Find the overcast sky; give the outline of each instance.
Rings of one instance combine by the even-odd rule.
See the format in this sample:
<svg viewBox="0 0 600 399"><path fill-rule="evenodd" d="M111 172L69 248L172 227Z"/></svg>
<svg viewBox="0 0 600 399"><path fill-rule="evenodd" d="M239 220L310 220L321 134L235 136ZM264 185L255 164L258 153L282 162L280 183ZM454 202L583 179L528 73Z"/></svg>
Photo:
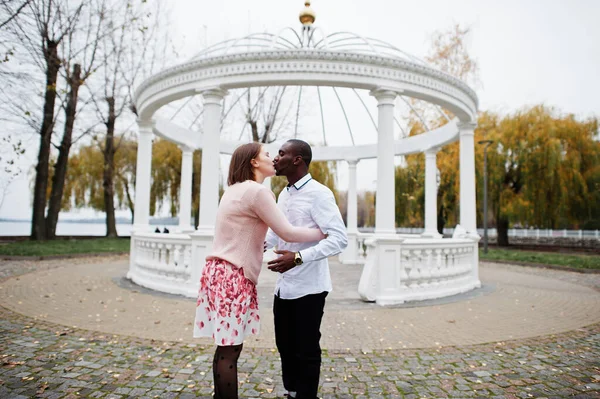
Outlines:
<svg viewBox="0 0 600 399"><path fill-rule="evenodd" d="M317 15L316 24L328 34L339 31L348 31L383 40L419 57L424 57L430 47L430 38L435 31L447 29L457 23L472 28L467 42L470 53L479 63L481 86L476 88L480 101L480 109L508 113L529 105L543 103L583 118L600 115L600 74L600 1L596 0L503 0L453 0L404 1L376 0L313 0L312 6ZM286 26L299 27L298 14L303 7L303 2L295 0L216 0L212 2L193 0L170 0L174 36L184 61L206 46L227 39L243 36L251 32L277 32ZM0 217L30 218L30 175L14 183L9 196L0 210ZM37 152L31 151L27 153L29 165L33 164ZM362 180L358 187L371 187L372 181ZM340 185L343 190L347 183L343 172L340 177Z"/></svg>

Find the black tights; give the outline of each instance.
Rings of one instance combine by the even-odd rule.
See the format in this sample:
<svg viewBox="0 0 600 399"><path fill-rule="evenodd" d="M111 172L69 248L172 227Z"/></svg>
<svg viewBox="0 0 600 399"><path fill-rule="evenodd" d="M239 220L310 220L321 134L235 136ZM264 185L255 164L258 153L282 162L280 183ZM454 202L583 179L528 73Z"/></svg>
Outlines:
<svg viewBox="0 0 600 399"><path fill-rule="evenodd" d="M238 399L237 362L242 350L243 344L230 346L217 346L213 361L213 371L215 399Z"/></svg>

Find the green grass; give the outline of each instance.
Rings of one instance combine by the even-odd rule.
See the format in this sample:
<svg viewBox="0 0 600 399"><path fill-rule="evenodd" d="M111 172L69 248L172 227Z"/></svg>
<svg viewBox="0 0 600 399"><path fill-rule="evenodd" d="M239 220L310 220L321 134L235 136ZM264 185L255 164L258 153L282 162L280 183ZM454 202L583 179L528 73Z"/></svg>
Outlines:
<svg viewBox="0 0 600 399"><path fill-rule="evenodd" d="M489 248L488 254L484 254L480 249L480 260L491 260L514 261L560 266L582 269L600 269L600 255L585 255L567 254L544 252L538 252L519 250Z"/></svg>
<svg viewBox="0 0 600 399"><path fill-rule="evenodd" d="M99 238L97 239L60 239L49 241L24 241L5 244L0 244L0 255L19 256L39 256L62 255L105 253L110 253L129 252L130 239L120 238Z"/></svg>

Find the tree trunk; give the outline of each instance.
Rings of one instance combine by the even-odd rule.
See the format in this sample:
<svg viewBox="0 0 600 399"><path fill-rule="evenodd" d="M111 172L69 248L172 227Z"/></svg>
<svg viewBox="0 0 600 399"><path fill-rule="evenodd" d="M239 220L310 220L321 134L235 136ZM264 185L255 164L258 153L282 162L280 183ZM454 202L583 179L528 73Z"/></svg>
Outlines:
<svg viewBox="0 0 600 399"><path fill-rule="evenodd" d="M134 202L131 195L129 187L129 184L126 178L122 178L125 188L125 192L127 199L128 206L131 214L131 223L133 223L134 219Z"/></svg>
<svg viewBox="0 0 600 399"><path fill-rule="evenodd" d="M199 225L199 222L200 184L202 156L201 150L194 153L193 159L192 188L192 212L194 223L194 227L196 230Z"/></svg>
<svg viewBox="0 0 600 399"><path fill-rule="evenodd" d="M505 247L509 246L508 233L508 229L509 223L508 219L499 216L497 219L497 240L498 246Z"/></svg>
<svg viewBox="0 0 600 399"><path fill-rule="evenodd" d="M437 219L437 225L438 233L442 235L443 237L443 232L445 225L446 218L446 214L444 205L440 205L438 208Z"/></svg>
<svg viewBox="0 0 600 399"><path fill-rule="evenodd" d="M104 167L103 176L104 202L106 217L106 237L117 237L114 201L114 156L115 152L114 143L114 132L116 119L115 108L115 100L112 96L106 99L109 110L108 119L106 123L107 129L104 152Z"/></svg>
<svg viewBox="0 0 600 399"><path fill-rule="evenodd" d="M260 140L258 133L258 126L256 121L249 119L247 121L251 127L253 142L259 142Z"/></svg>
<svg viewBox="0 0 600 399"><path fill-rule="evenodd" d="M60 60L58 56L58 43L50 40L47 40L44 56L46 64L46 86L43 110L43 117L42 126L40 132L40 146L38 156L38 162L36 168L36 174L33 203L31 240L46 240L45 212L49 170L49 162L51 146L51 140L54 124L54 111L56 96L56 87L57 77L60 67Z"/></svg>
<svg viewBox="0 0 600 399"><path fill-rule="evenodd" d="M59 213L61 208L70 149L72 145L72 136L76 113L78 98L78 91L81 85L81 66L76 63L73 67L72 76L68 79L68 83L70 90L65 111L65 125L63 137L59 149L59 154L58 159L54 167L54 174L52 180L52 185L48 211L46 218L46 234L48 239L54 239L56 236L56 229Z"/></svg>

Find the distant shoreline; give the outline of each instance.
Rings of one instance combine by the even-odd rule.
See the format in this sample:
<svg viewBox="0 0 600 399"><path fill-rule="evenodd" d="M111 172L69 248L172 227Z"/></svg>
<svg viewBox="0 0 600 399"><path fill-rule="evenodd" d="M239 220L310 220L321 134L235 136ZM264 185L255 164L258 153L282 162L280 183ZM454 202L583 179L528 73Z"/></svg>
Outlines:
<svg viewBox="0 0 600 399"><path fill-rule="evenodd" d="M98 218L90 219L62 219L58 218L60 223L87 224L105 224L107 220ZM150 224L169 225L178 225L178 218L150 218ZM18 219L0 218L0 223L31 223L31 220L27 219ZM116 220L116 224L125 225L129 225L133 224L132 219L118 218Z"/></svg>

